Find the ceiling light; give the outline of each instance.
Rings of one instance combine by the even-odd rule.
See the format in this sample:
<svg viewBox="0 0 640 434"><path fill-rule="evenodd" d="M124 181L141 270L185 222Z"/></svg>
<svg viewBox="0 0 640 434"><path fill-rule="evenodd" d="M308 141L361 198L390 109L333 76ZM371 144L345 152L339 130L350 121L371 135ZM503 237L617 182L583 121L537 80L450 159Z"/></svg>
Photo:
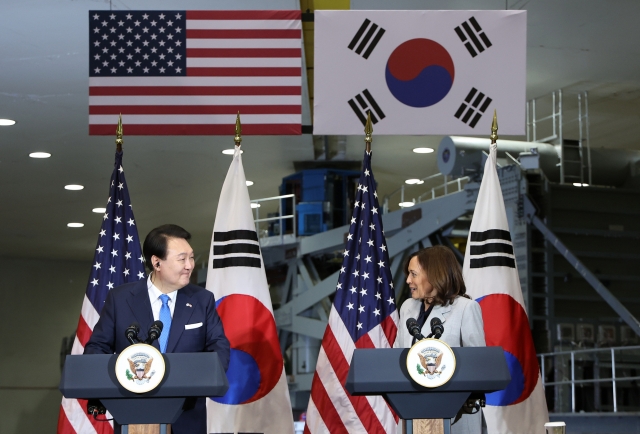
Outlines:
<svg viewBox="0 0 640 434"><path fill-rule="evenodd" d="M583 183L573 183L573 186L580 187L585 187L589 186L589 184Z"/></svg>
<svg viewBox="0 0 640 434"><path fill-rule="evenodd" d="M434 149L433 148L423 147L417 147L419 148L414 148L413 151L415 153L423 153L421 154L433 153L434 151Z"/></svg>
<svg viewBox="0 0 640 434"><path fill-rule="evenodd" d="M67 224L67 227L74 228L80 228L84 226L84 224L82 223L72 222Z"/></svg>
<svg viewBox="0 0 640 434"><path fill-rule="evenodd" d="M75 184L71 184L69 185L65 185L64 189L65 188L67 190L80 190L84 189L84 186Z"/></svg>
<svg viewBox="0 0 640 434"><path fill-rule="evenodd" d="M223 154L228 155L234 155L235 151L235 149L226 149L222 151ZM240 153L242 154L243 152L241 149Z"/></svg>
<svg viewBox="0 0 640 434"><path fill-rule="evenodd" d="M415 205L415 203L413 202L402 202L398 204L400 205L399 206L403 208L406 207L411 207Z"/></svg>
<svg viewBox="0 0 640 434"><path fill-rule="evenodd" d="M252 203L250 204L251 208L259 208L261 205L257 203Z"/></svg>
<svg viewBox="0 0 640 434"><path fill-rule="evenodd" d="M424 182L423 180L419 179L408 179L404 182L407 184L411 184L409 185L416 184L423 184Z"/></svg>
<svg viewBox="0 0 640 434"><path fill-rule="evenodd" d="M8 119L0 119L0 126L11 126L16 124L16 121Z"/></svg>
<svg viewBox="0 0 640 434"><path fill-rule="evenodd" d="M251 181L247 180L246 183L247 186L251 186L255 183L252 181Z"/></svg>
<svg viewBox="0 0 640 434"><path fill-rule="evenodd" d="M94 208L93 207L92 212L101 214L106 212L106 208Z"/></svg>
<svg viewBox="0 0 640 434"><path fill-rule="evenodd" d="M52 155L50 153L44 152L34 152L29 154L29 157L33 158L37 158L41 159L44 158L48 158Z"/></svg>

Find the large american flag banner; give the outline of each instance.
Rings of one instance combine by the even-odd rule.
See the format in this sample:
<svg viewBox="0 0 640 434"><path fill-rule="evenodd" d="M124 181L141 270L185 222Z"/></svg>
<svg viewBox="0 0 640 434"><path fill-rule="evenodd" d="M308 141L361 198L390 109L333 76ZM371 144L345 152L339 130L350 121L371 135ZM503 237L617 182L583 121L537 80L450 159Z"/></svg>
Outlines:
<svg viewBox="0 0 640 434"><path fill-rule="evenodd" d="M71 354L83 354L84 348L90 337L93 329L98 320L109 290L120 285L146 278L142 251L122 166L122 152L116 152L115 162L106 209L99 234L90 275L83 303ZM63 398L60 411L57 430L58 434L91 434L95 433L112 434L113 430L111 423L97 421L86 413L86 400L67 399Z"/></svg>
<svg viewBox="0 0 640 434"><path fill-rule="evenodd" d="M398 314L395 303L393 285L374 178L371 169L371 152L366 152L360 177L342 265L328 324L323 339L312 384L311 395L306 417L305 434L332 433L395 433L399 420L381 396L351 396L343 386L346 379L353 353L356 348L392 348L397 332Z"/></svg>
<svg viewBox="0 0 640 434"><path fill-rule="evenodd" d="M274 11L89 11L89 135L112 135L112 126L121 112L129 135L233 135L236 113L241 112L244 135L301 135L301 13L298 9Z"/></svg>

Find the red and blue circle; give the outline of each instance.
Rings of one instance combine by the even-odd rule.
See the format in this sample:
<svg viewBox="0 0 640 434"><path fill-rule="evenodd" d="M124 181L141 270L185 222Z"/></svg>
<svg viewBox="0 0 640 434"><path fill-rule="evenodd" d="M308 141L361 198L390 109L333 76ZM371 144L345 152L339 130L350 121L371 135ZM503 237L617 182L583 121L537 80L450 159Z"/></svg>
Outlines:
<svg viewBox="0 0 640 434"><path fill-rule="evenodd" d="M252 296L239 294L233 294L216 301L217 310L223 324L226 336L230 342L231 350L229 366L227 372L229 388L225 396L210 398L216 402L231 405L244 404L256 401L269 393L276 385L283 371L283 362L274 318L272 313L258 300Z"/></svg>
<svg viewBox="0 0 640 434"><path fill-rule="evenodd" d="M503 348L508 367L511 375L511 383L503 390L487 394L486 399L487 404L495 406L505 406L517 404L527 399L533 391L538 380L539 372L539 367L527 316L523 307L508 294L491 294L477 300L481 306L484 325L486 346L499 346Z"/></svg>
<svg viewBox="0 0 640 434"><path fill-rule="evenodd" d="M388 88L395 98L401 103L411 107L421 108L431 106L442 100L449 92L454 82L455 70L452 58L446 49L434 40L418 38L409 40L398 46L391 54L387 62L385 73Z"/></svg>

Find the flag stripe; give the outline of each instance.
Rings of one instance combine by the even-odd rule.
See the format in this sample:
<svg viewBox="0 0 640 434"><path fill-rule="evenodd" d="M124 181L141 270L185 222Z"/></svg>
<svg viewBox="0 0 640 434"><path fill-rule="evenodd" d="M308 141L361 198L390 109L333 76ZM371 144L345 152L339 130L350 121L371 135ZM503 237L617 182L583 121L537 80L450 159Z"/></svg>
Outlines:
<svg viewBox="0 0 640 434"><path fill-rule="evenodd" d="M349 434L341 419L331 399L328 394L322 381L319 376L318 371L317 370L312 381L311 398L311 402L317 407L322 408L322 414L318 413L328 430L328 433L335 433L340 434L342 433Z"/></svg>
<svg viewBox="0 0 640 434"><path fill-rule="evenodd" d="M365 19L363 23L360 27L351 41L348 46L348 48L352 50L360 39L362 35L371 22L369 19Z"/></svg>
<svg viewBox="0 0 640 434"><path fill-rule="evenodd" d="M191 58L266 58L301 58L301 48L187 48L187 55Z"/></svg>
<svg viewBox="0 0 640 434"><path fill-rule="evenodd" d="M220 232L214 232L214 242L222 242L236 240L249 240L258 241L257 234L255 231L249 230L232 230L234 231Z"/></svg>
<svg viewBox="0 0 640 434"><path fill-rule="evenodd" d="M127 115L126 118L127 123L138 124L156 125L171 124L177 125L181 124L185 125L194 124L216 124L229 125L231 121L230 118L236 119L233 114L227 115L154 115L142 114L140 115ZM248 115L242 116L243 121L243 125L255 124L290 124L294 125L300 121L300 115L272 114L264 114L262 115ZM90 123L94 125L103 124L112 125L113 116L105 115L89 115Z"/></svg>
<svg viewBox="0 0 640 434"><path fill-rule="evenodd" d="M302 33L301 29L246 29L242 30L234 29L187 29L187 38L202 39L296 39L300 40Z"/></svg>
<svg viewBox="0 0 640 434"><path fill-rule="evenodd" d="M503 266L513 268L515 268L515 262L513 258L502 256L492 256L476 259L470 259L470 268L482 268L498 266Z"/></svg>
<svg viewBox="0 0 640 434"><path fill-rule="evenodd" d="M381 28L380 29L373 39L371 43L363 55L363 59L368 59L373 50L377 45L380 40L384 34L385 33L385 29Z"/></svg>
<svg viewBox="0 0 640 434"><path fill-rule="evenodd" d="M294 68L276 67L251 68L233 67L204 67L200 68L196 67L191 67L187 69L187 74L190 76L226 76L257 77L280 76L301 76L301 68L299 67Z"/></svg>
<svg viewBox="0 0 640 434"><path fill-rule="evenodd" d="M277 86L301 86L301 78L297 77L256 77L252 78L244 77L192 77L179 76L175 77L90 77L89 81L90 87L113 86L141 86L157 87L170 86Z"/></svg>
<svg viewBox="0 0 640 434"><path fill-rule="evenodd" d="M182 114L223 114L236 115L239 111L243 116L244 121L244 115L261 114L301 114L301 107L298 105L275 105L271 106L233 105L227 105L223 106L215 105L203 105L199 106L181 105L169 105L165 106L149 105L132 105L128 106L110 105L94 106L90 107L90 115L99 115L104 114L115 115L117 120L117 114L171 114L175 115Z"/></svg>
<svg viewBox="0 0 640 434"><path fill-rule="evenodd" d="M297 57L300 62L301 54L301 40L299 39L228 39L204 38L193 38L191 39L186 39L186 54L194 53L189 49L231 49L236 50L259 49L295 49L300 50L300 55L291 57ZM265 56L257 56L258 57L274 57L265 52ZM239 57L237 56L226 56L229 57ZM167 59L171 59L170 55ZM226 57L224 56L216 56L219 57ZM250 57L256 57L256 56L247 56Z"/></svg>
<svg viewBox="0 0 640 434"><path fill-rule="evenodd" d="M470 249L470 255L481 255L489 253L504 253L513 254L513 249L512 245L504 243L488 243L480 245L475 245L471 244Z"/></svg>
<svg viewBox="0 0 640 434"><path fill-rule="evenodd" d="M118 105L118 103L124 106L131 105L210 105L214 102L218 105L268 105L272 104L283 105L293 105L299 98L298 96L284 95L260 95L256 96L240 95L220 95L213 98L208 96L182 95L165 95L163 96L90 96L89 99L91 105Z"/></svg>
<svg viewBox="0 0 640 434"><path fill-rule="evenodd" d="M87 324L83 316L80 316L77 327L76 336L80 344L84 347L88 341L92 333L92 329Z"/></svg>
<svg viewBox="0 0 640 434"><path fill-rule="evenodd" d="M213 263L213 269L219 268L238 267L248 267L261 268L261 262L260 258L248 257L227 257L223 258L214 258Z"/></svg>
<svg viewBox="0 0 640 434"><path fill-rule="evenodd" d="M247 253L259 255L260 251L259 246L255 244L235 243L234 244L218 245L214 245L214 255L224 255L234 253Z"/></svg>
<svg viewBox="0 0 640 434"><path fill-rule="evenodd" d="M301 95L301 87L297 86L190 86L173 86L159 87L137 86L109 86L107 87L91 87L89 94L91 96L111 96L115 95L126 96L145 96L156 95L160 96L175 95L220 95L224 96L235 95Z"/></svg>
<svg viewBox="0 0 640 434"><path fill-rule="evenodd" d="M286 20L287 22L290 20L301 20L301 11L297 10L265 10L261 11L257 10L227 10L223 11L219 10L210 10L204 11L201 10L197 11L186 11L186 18L190 20L256 20L260 21L265 20Z"/></svg>
<svg viewBox="0 0 640 434"><path fill-rule="evenodd" d="M234 135L234 125L230 124L218 124L200 125L196 124L186 125L131 125L127 124L127 132L131 135ZM268 134L271 135L293 135L301 133L301 124L243 124L243 134L248 135ZM113 135L113 125L89 125L89 131L90 135Z"/></svg>
<svg viewBox="0 0 640 434"><path fill-rule="evenodd" d="M238 58L188 58L186 64L187 68L218 67L275 67L299 67L300 63L300 58L279 57L264 58L258 57L250 57L242 58L236 57ZM255 85L255 83L247 83L247 85ZM292 83L295 85L299 85L299 83Z"/></svg>
<svg viewBox="0 0 640 434"><path fill-rule="evenodd" d="M480 232L471 232L470 241L486 241L490 239L495 239L502 240L511 241L510 232L505 230L495 229L491 229L486 231Z"/></svg>

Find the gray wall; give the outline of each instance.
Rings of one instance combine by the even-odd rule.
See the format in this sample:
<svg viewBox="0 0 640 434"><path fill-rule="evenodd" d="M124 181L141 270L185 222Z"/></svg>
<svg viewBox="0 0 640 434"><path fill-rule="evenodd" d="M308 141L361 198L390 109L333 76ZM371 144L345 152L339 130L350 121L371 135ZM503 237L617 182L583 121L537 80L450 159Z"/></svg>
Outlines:
<svg viewBox="0 0 640 434"><path fill-rule="evenodd" d="M53 433L56 429L61 396L57 388L60 378L60 353L62 337L71 335L75 331L91 267L91 262L79 262L21 259L0 257L0 350L0 434L33 433Z"/></svg>

